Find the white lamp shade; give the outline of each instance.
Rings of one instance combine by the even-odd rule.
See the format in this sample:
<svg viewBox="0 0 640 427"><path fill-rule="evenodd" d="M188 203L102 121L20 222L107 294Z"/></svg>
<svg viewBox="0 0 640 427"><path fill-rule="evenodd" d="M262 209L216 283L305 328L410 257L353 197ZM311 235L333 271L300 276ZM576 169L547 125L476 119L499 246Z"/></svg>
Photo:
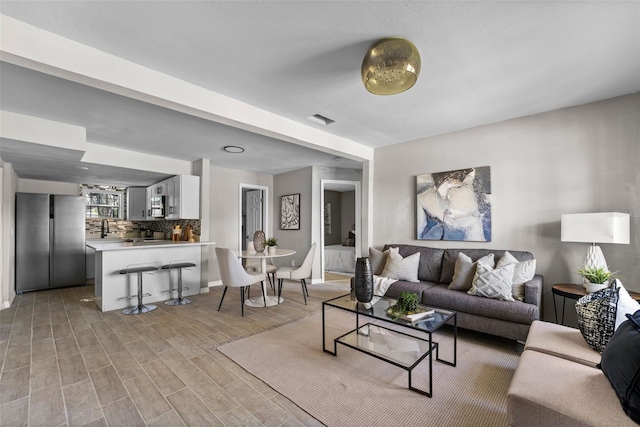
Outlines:
<svg viewBox="0 0 640 427"><path fill-rule="evenodd" d="M630 244L630 217L629 213L609 212L598 213L564 214L561 217L561 241L568 242L603 243L624 244Z"/></svg>

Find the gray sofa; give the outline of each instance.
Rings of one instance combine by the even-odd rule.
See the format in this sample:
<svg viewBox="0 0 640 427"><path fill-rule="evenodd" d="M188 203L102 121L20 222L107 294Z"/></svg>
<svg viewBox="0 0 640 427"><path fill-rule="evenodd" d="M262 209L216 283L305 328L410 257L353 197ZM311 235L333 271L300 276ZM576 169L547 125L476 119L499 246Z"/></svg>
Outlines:
<svg viewBox="0 0 640 427"><path fill-rule="evenodd" d="M400 255L404 257L419 252L421 253L418 275L419 282L397 281L390 286L385 295L397 298L402 291L415 292L423 304L457 311L458 326L463 328L525 342L531 323L540 318L540 312L543 277L538 275L525 284L525 302L511 302L470 295L465 292L446 289L452 280L456 260L459 252L463 252L474 261L481 257L490 253L494 253L496 261L503 256L505 250L475 249L452 249L434 248L402 244L387 244L383 250L398 246ZM521 262L535 258L530 252L508 251Z"/></svg>

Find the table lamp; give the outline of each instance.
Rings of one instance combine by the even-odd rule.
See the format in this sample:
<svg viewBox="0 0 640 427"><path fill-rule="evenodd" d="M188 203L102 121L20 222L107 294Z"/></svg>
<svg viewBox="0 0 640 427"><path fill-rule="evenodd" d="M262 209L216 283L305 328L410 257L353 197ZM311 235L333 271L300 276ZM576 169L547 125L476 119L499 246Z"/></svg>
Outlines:
<svg viewBox="0 0 640 427"><path fill-rule="evenodd" d="M601 249L595 243L603 243L626 244L630 244L630 214L617 212L604 212L600 213L563 214L561 217L561 242L581 242L592 243L587 252L584 263L585 268L593 267L598 268L602 268L609 272L608 267Z"/></svg>

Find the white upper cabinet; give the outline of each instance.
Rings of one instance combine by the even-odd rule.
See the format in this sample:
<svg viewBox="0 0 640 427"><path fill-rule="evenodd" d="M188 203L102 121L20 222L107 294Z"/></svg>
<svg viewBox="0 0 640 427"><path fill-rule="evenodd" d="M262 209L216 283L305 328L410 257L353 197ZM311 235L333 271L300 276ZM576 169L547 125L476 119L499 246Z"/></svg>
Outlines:
<svg viewBox="0 0 640 427"><path fill-rule="evenodd" d="M129 187L127 190L127 219L130 221L142 221L147 220L147 187Z"/></svg>
<svg viewBox="0 0 640 427"><path fill-rule="evenodd" d="M162 182L166 187L166 198L165 219L199 219L200 201L200 177L189 175L178 175Z"/></svg>

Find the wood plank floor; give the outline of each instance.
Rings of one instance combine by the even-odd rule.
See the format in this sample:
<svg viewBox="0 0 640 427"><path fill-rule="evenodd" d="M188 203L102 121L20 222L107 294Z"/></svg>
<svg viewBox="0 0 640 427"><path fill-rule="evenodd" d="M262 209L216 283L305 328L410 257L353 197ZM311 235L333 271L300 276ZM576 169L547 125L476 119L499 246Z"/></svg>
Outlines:
<svg viewBox="0 0 640 427"><path fill-rule="evenodd" d="M215 349L221 344L257 333L320 311L322 301L348 292L350 284L346 281L309 285L308 305L304 305L299 282L285 282L283 290L284 303L267 309L245 307L245 317L240 316L239 290L230 288L220 312L216 311L222 294L222 287L211 288L211 292L195 296L193 304L173 307L160 303L157 310L147 314L126 316L117 311L101 313L93 301L94 286L88 286L33 292L18 295L10 308L0 311L0 426L196 426L316 426L321 424L287 399L248 373ZM259 294L259 286L254 286L253 292Z"/></svg>

